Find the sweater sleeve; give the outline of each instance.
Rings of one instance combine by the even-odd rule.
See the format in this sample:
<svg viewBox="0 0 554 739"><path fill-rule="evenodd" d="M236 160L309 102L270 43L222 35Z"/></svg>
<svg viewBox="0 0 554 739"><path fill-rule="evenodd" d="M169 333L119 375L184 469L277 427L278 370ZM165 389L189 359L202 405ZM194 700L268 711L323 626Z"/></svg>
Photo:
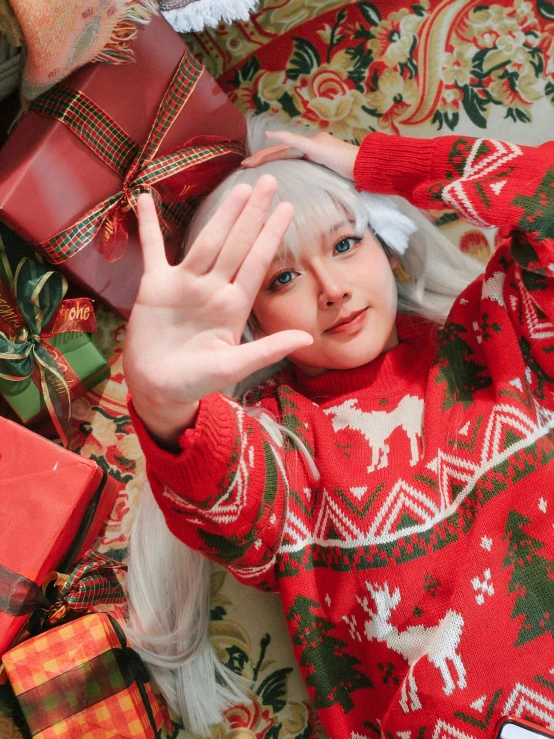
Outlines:
<svg viewBox="0 0 554 739"><path fill-rule="evenodd" d="M179 440L180 451L172 452L159 447L149 434L129 399L130 414L147 462L147 475L155 497L171 532L182 541L228 569L241 581L265 590L276 590L274 569L275 559L284 524L288 486L284 464L284 450L269 434L260 422L246 413L242 405L221 394L213 394L201 400L195 426L184 431Z"/></svg>
<svg viewBox="0 0 554 739"><path fill-rule="evenodd" d="M491 366L497 361L504 362L516 372L517 362L516 355L507 356L507 346L517 346L526 366L539 378L539 386L554 380L554 140L534 148L488 139L448 136L431 139L405 138L376 133L368 136L363 142L356 161L354 175L357 187L384 194L399 194L418 207L431 209L452 208L463 218L482 227L497 226L499 247L488 263L480 299L483 349L487 349ZM505 324L505 317L515 332L515 342L510 343L506 337L513 334ZM493 335L502 338L499 345L492 339Z"/></svg>
<svg viewBox="0 0 554 739"><path fill-rule="evenodd" d="M354 177L358 189L403 197L419 208L431 209L452 208L461 217L481 227L500 227L504 236L511 236L514 258L525 268L552 273L554 269L554 140L534 148L490 139L478 139L470 137L445 136L427 140L374 133L364 139L355 164Z"/></svg>

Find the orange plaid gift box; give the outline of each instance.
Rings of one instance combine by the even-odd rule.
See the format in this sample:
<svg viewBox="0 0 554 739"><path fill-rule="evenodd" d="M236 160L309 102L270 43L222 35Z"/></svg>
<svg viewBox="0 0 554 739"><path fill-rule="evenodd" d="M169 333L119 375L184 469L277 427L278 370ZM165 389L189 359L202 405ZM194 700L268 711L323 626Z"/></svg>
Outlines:
<svg viewBox="0 0 554 739"><path fill-rule="evenodd" d="M32 736L41 739L77 738L82 739L106 739L106 737L132 739L153 739L159 737L164 718L150 684L148 672L137 654L128 647L122 629L109 614L95 613L77 619L24 642L4 655L3 664Z"/></svg>

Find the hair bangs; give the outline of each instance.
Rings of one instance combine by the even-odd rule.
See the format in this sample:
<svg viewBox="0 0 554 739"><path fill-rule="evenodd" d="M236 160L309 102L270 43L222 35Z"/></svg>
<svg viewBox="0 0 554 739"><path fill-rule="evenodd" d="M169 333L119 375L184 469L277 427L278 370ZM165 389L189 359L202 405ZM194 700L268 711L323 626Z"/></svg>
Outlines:
<svg viewBox="0 0 554 739"><path fill-rule="evenodd" d="M367 225L366 213L352 184L325 168L300 160L273 162L258 168L260 174L269 173L277 178L278 188L274 199L273 208L282 202L290 202L294 207L294 217L284 238L282 247L279 253L299 259L302 248L322 236L326 236L344 224L351 224L349 228L359 236Z"/></svg>
<svg viewBox="0 0 554 739"><path fill-rule="evenodd" d="M275 177L278 186L271 208L272 213L281 202L290 202L294 207L294 217L277 254L298 260L303 246L328 233L341 224L351 222L353 231L359 236L368 224L367 213L354 185L326 168L304 160L279 160L252 168L246 168L235 171L203 201L194 218L187 235L187 246L193 242L201 229L219 208L234 186L245 183L253 187L265 173Z"/></svg>

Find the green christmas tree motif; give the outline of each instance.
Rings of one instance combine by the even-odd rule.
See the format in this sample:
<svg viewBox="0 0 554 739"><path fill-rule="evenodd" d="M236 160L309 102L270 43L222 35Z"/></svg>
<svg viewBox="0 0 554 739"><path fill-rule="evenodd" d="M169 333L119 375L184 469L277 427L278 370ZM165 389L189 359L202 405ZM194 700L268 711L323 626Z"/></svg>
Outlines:
<svg viewBox="0 0 554 739"><path fill-rule="evenodd" d="M528 366L536 379L536 390L534 391L537 397L544 400L544 388L545 384L554 382L554 378L549 375L542 367L533 355L531 344L524 336L519 339L519 346L526 365Z"/></svg>
<svg viewBox="0 0 554 739"><path fill-rule="evenodd" d="M518 595L512 614L512 619L524 616L515 646L520 646L529 642L548 632L554 637L554 563L537 554L545 546L543 542L531 536L523 530L532 521L512 509L508 516L504 538L508 540L507 554L504 560L504 567L514 567L508 590L509 594L514 592Z"/></svg>
<svg viewBox="0 0 554 739"><path fill-rule="evenodd" d="M554 168L550 167L533 195L529 196L517 195L512 204L523 208L524 212L519 222L520 230L532 233L538 241L548 238L554 238Z"/></svg>
<svg viewBox="0 0 554 739"><path fill-rule="evenodd" d="M462 324L450 322L443 327L435 365L440 367L437 377L437 383L446 382L447 388L443 402L443 410L449 409L458 402L462 403L465 409L473 403L473 396L476 391L490 386L492 381L487 372L486 367L475 362L473 351L462 335L468 331Z"/></svg>
<svg viewBox="0 0 554 739"><path fill-rule="evenodd" d="M293 399L296 395L295 391L286 386L281 386L278 391L279 397L279 401L282 411L282 423L299 438L305 445L312 458L316 454L309 444L304 423L298 414L299 407ZM287 436L285 442L286 448L299 448L295 441Z"/></svg>
<svg viewBox="0 0 554 739"><path fill-rule="evenodd" d="M346 651L347 643L333 635L334 624L316 612L321 608L318 603L304 596L297 596L288 613L288 620L294 624L295 632L292 642L302 649L301 664L306 667L306 684L314 689L313 701L315 708L327 708L339 704L346 714L355 707L351 695L353 691L374 685L367 676L355 667L361 664L357 658Z"/></svg>

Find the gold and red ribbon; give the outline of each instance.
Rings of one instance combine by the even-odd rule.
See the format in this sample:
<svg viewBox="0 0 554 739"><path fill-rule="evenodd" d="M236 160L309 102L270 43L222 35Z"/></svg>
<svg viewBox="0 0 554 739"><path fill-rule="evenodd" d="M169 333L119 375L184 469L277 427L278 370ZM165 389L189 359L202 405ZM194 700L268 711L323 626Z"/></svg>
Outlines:
<svg viewBox="0 0 554 739"><path fill-rule="evenodd" d="M71 226L37 245L52 263L61 263L75 254L92 241L99 232L103 231L102 250L108 260L114 261L122 256L128 239L131 213L135 211L138 197L142 192L150 192L153 196L164 235L171 233L170 221L183 228L191 218L193 199L206 192L222 179L227 172L238 165L244 154L242 143L217 136L196 136L177 150L161 156L157 155L164 138L183 110L194 90L204 68L187 48L160 104L149 134L141 147L103 110L82 91L59 84L33 102L32 108L35 112L62 122L101 159L122 178L121 190L107 198L88 211Z"/></svg>
<svg viewBox="0 0 554 739"><path fill-rule="evenodd" d="M63 300L67 287L67 281L61 274L50 269L42 263L25 257L18 262L14 272L0 238L0 378L15 382L21 382L32 378L41 391L48 412L62 441L65 445L69 442L72 400L83 393L81 382L62 354L49 340L59 334L72 331L93 332L97 329L91 300L84 298Z"/></svg>

